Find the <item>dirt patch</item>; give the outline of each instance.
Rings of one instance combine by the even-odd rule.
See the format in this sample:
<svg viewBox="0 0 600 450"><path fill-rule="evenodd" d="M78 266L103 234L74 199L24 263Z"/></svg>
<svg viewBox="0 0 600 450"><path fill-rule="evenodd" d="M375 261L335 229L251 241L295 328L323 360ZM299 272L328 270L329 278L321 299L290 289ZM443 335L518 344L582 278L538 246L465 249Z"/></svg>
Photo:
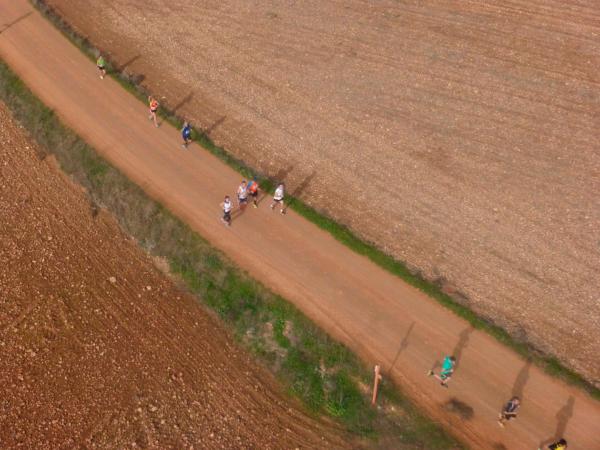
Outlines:
<svg viewBox="0 0 600 450"><path fill-rule="evenodd" d="M234 345L227 333L188 295L180 291L127 236L122 234L112 217L98 208L93 213L85 195L59 172L51 158L39 161L36 145L31 143L0 103L0 281L0 421L2 448L54 448L65 447L110 448L313 448L348 447L334 426L324 425L306 416L297 405L282 394L271 376L256 365Z"/></svg>
<svg viewBox="0 0 600 450"><path fill-rule="evenodd" d="M451 2L314 2L252 5L237 1L213 2L94 0L49 0L72 24L130 72L143 75L145 85L237 157L275 178L283 178L305 201L329 214L432 280L441 279L475 310L512 332L518 331L539 349L559 356L564 363L593 380L600 378L598 354L600 310L596 307L600 276L600 201L595 193L600 189L599 117L600 50L598 42L588 38L600 32L598 3L590 0L566 7L560 2L543 5L521 0L510 6L476 2L462 5Z"/></svg>

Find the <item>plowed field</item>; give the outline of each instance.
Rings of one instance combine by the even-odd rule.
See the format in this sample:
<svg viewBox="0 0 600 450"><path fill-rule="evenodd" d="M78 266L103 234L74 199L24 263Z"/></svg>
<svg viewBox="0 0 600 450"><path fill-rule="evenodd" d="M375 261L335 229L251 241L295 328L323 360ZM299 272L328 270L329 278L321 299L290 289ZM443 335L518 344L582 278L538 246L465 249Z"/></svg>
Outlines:
<svg viewBox="0 0 600 450"><path fill-rule="evenodd" d="M478 312L553 355L597 383L600 378L599 360L600 214L600 3L594 0L572 2L517 0L511 2L455 1L329 1L276 2L152 0L48 0L78 30L129 71L144 75L144 84L236 156L268 174L287 181L289 189L446 288Z"/></svg>
<svg viewBox="0 0 600 450"><path fill-rule="evenodd" d="M13 448L225 448L347 448L336 430L306 417L296 405L282 395L271 376L251 362L247 356L234 345L226 332L189 296L181 292L130 239L123 235L111 216L91 206L80 189L70 182L13 121L4 104L0 108L0 448Z"/></svg>

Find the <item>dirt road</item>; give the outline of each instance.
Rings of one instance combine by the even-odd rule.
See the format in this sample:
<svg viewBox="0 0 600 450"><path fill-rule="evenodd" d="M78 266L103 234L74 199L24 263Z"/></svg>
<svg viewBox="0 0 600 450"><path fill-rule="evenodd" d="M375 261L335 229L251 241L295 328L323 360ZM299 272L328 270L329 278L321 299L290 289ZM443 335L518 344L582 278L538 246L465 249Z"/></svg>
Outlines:
<svg viewBox="0 0 600 450"><path fill-rule="evenodd" d="M559 433L569 439L572 449L587 450L600 449L600 435L592 432L600 421L600 404L577 390L547 376L483 333L470 330L467 324L422 294L341 245L328 235L292 212L285 216L272 213L264 202L258 210L249 210L226 230L219 221L219 203L225 193L232 194L240 179L239 175L196 146L187 151L180 149L178 131L166 126L156 129L148 122L146 108L110 79L99 80L94 66L56 30L36 13L25 15L32 9L25 0L0 1L0 15L6 23L24 17L0 34L0 55L46 103L56 110L63 120L150 194L166 205L251 274L293 302L316 322L354 350L367 362L381 362L385 376L392 376L410 396L434 417L475 448L530 449ZM459 366L450 388L445 390L424 375L446 353L455 353L459 359ZM525 398L519 420L507 430L501 430L495 422L500 405L515 391Z"/></svg>
<svg viewBox="0 0 600 450"><path fill-rule="evenodd" d="M600 286L600 199L596 194L600 189L600 1L516 0L497 2L486 0L304 0L300 2L225 0L47 0L77 30L127 70L144 77L143 84L204 130L230 153L274 177L284 176L290 187L307 202L324 211L388 253L453 291L456 298L521 339L554 356L600 385L600 310L598 306Z"/></svg>
<svg viewBox="0 0 600 450"><path fill-rule="evenodd" d="M0 448L255 448L259 449L347 447L336 430L309 418L277 388L275 380L249 358L198 304L192 296L184 293L154 266L150 258L122 233L113 217L101 211L93 214L87 196L63 175L51 159L39 160L41 152L15 123L0 102L0 371Z"/></svg>

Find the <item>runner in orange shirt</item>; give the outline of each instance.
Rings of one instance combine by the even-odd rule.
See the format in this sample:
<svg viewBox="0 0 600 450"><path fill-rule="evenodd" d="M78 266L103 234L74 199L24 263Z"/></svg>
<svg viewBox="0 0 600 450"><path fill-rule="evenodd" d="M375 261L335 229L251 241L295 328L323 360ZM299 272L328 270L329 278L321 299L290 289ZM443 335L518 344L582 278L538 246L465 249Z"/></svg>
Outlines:
<svg viewBox="0 0 600 450"><path fill-rule="evenodd" d="M259 190L258 182L256 180L252 180L248 183L247 188L248 192L251 197L252 197L253 201L253 206L254 208L258 208L258 202L257 202Z"/></svg>
<svg viewBox="0 0 600 450"><path fill-rule="evenodd" d="M149 120L154 121L155 127L159 127L157 120L157 111L159 107L159 103L154 97L150 96L148 97L149 107Z"/></svg>

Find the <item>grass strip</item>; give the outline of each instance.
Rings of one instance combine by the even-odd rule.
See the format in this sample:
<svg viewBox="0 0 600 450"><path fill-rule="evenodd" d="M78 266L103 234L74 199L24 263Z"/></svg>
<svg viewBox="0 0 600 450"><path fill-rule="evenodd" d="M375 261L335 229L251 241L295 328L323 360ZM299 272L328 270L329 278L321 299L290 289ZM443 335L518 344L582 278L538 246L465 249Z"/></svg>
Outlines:
<svg viewBox="0 0 600 450"><path fill-rule="evenodd" d="M4 62L0 59L0 99L5 102L19 122L43 149L56 157L62 169L86 189L92 204L90 214L97 210L98 205L107 209L116 217L124 231L135 238L145 250L168 261L171 269L202 302L216 312L237 339L271 369L290 393L301 399L308 409L316 415L324 414L336 420L357 438L370 438L372 443L379 435L394 438L397 448L420 448L441 449L462 448L459 444L437 425L420 413L416 407L393 387L384 385L385 397L381 411L370 407L368 395L371 373L347 348L331 339L326 333L318 328L296 308L236 267L221 253L160 204L151 199L137 186L101 157L75 133L63 125L54 113L39 101L35 96Z"/></svg>
<svg viewBox="0 0 600 450"><path fill-rule="evenodd" d="M513 349L525 359L531 361L547 373L584 390L594 398L600 401L600 390L582 376L560 362L556 357L547 355L529 343L515 338L501 327L478 315L472 310L443 291L440 285L425 279L418 273L413 272L402 262L395 259L381 250L374 244L366 242L357 236L347 227L338 223L326 215L298 199L286 195L289 207L331 235L337 240L357 253L365 256L377 265L425 293L436 301L467 321L474 328L486 332L497 340ZM245 177L258 180L263 190L272 194L277 180L272 180L257 172L216 144L203 132L194 132L193 139L203 147ZM43 0L30 0L33 5L75 45L94 62L101 52L88 39L81 36L51 7ZM141 83L142 77L122 71L111 59L107 57L108 73L128 91L145 103L150 92ZM171 111L167 107L161 106L159 114L165 121L178 128L182 127L184 119Z"/></svg>

